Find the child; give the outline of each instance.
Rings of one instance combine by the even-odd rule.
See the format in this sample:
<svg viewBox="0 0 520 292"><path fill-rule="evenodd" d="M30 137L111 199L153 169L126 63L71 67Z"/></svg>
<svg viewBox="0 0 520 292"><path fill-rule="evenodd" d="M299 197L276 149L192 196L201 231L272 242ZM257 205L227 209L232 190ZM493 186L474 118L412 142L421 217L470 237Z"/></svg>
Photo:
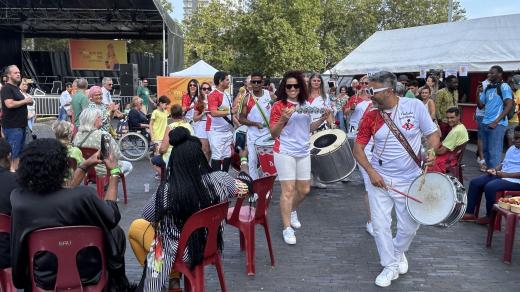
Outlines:
<svg viewBox="0 0 520 292"><path fill-rule="evenodd" d="M165 96L161 96L158 100L158 106L152 113L150 124L150 128L151 136L152 143L156 144L155 153L156 155L160 154L158 152L167 126L168 118L168 113L166 109L170 103L169 97ZM156 177L160 176L160 167L158 170L156 166Z"/></svg>

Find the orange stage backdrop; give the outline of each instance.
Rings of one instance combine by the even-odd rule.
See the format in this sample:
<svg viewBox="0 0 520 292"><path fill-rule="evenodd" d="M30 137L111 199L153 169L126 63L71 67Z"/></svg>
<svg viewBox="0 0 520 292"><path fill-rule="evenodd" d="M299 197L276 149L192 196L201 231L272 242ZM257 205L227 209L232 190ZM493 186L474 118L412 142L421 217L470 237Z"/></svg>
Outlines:
<svg viewBox="0 0 520 292"><path fill-rule="evenodd" d="M79 40L69 39L69 52L71 68L73 70L118 70L118 64L127 64L127 54L126 41L122 40Z"/></svg>
<svg viewBox="0 0 520 292"><path fill-rule="evenodd" d="M199 84L203 82L207 82L211 84L213 77L199 77L195 78L191 77L171 77L157 76L157 97L164 95L168 96L173 104L181 104L182 95L186 92L188 83L192 79L198 80Z"/></svg>

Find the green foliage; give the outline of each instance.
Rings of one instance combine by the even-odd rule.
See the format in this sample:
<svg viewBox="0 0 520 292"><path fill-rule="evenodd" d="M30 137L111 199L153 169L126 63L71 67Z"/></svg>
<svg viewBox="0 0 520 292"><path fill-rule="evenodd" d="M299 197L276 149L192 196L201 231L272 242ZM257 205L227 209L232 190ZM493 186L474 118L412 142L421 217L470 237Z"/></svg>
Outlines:
<svg viewBox="0 0 520 292"><path fill-rule="evenodd" d="M246 75L254 71L260 71L270 75L280 75L291 68L306 71L323 71L333 66L376 31L438 23L447 21L448 9L448 0L251 0L249 6L244 12L230 6L213 2L206 7L199 9L189 20L185 21L186 28L185 49L185 62L187 66L201 59L205 60L217 68L239 75ZM459 2L454 0L453 20L464 19L465 10L461 6Z"/></svg>

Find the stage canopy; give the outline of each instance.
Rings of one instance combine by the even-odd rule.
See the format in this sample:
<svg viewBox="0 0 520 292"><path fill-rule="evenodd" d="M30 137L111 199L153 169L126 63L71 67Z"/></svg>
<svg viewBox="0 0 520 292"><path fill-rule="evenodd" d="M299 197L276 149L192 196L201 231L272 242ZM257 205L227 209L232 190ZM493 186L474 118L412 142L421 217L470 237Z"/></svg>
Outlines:
<svg viewBox="0 0 520 292"><path fill-rule="evenodd" d="M0 0L0 38L5 34L17 33L26 38L71 38L94 39L163 39L163 19L167 29L169 69L173 71L182 68L183 53L183 34L180 27L168 14L163 8L159 0Z"/></svg>
<svg viewBox="0 0 520 292"><path fill-rule="evenodd" d="M439 69L452 68L466 63L470 72L487 72L491 66L497 64L502 66L507 71L518 70L520 66L520 35L518 31L518 23L520 23L520 14L509 15L483 18L431 25L376 32L353 51L344 59L331 69L334 74L345 75L353 75L364 74L384 70L394 72L419 72L421 67L426 67L430 69Z"/></svg>
<svg viewBox="0 0 520 292"><path fill-rule="evenodd" d="M204 61L202 60L201 60L196 63L188 68L184 69L184 70L172 73L170 73L170 76L175 77L213 77L214 75L218 70L213 67Z"/></svg>

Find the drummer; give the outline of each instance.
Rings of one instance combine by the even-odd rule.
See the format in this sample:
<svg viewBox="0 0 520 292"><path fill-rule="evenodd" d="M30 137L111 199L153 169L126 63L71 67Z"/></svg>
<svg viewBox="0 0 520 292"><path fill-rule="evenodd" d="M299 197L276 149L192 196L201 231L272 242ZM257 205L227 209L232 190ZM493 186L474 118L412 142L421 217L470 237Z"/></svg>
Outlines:
<svg viewBox="0 0 520 292"><path fill-rule="evenodd" d="M311 166L309 141L311 132L317 130L330 115L330 111L326 108L324 114L317 120L311 123L311 118L310 114L295 112L297 106L308 105L307 98L307 92L302 72L288 71L284 76L276 93L277 99L271 110L270 121L270 132L275 141L273 149L274 155L274 161L281 187L280 207L283 226L283 238L286 244L296 244L296 238L293 228L300 228L301 224L298 219L296 210L310 190Z"/></svg>
<svg viewBox="0 0 520 292"><path fill-rule="evenodd" d="M249 173L252 179L256 180L259 176L258 171L258 161L255 149L255 142L258 138L269 134L269 119L271 107L270 103L271 99L269 91L263 89L263 74L257 73L250 74L250 83L252 87L252 94L245 94L240 104L241 112L240 110L239 120L240 124L248 126L247 135L248 163L249 167Z"/></svg>
<svg viewBox="0 0 520 292"><path fill-rule="evenodd" d="M406 209L406 202L404 197L388 189L388 186L406 193L412 181L421 174L421 169L411 155L417 156L421 148L421 137L425 134L429 146L434 150L439 147L439 136L437 128L423 104L416 99L399 98L396 94L396 76L390 72L382 71L369 77L369 85L367 89L373 101L374 109L370 110L363 118L359 127L354 150L354 155L359 164L366 170L371 182L367 187L375 240L380 258L380 262L384 269L376 278L375 284L382 287L386 287L401 274L405 274L408 270L408 262L405 255L414 237L419 226L411 217ZM381 114L386 114L396 126L397 134L401 133L402 141L398 139L386 124ZM391 212L395 206L397 221L397 232L395 238L392 237L391 222ZM372 137L374 142L374 149L372 158L369 162L364 150ZM407 152L401 142L410 144L411 150L415 153ZM435 157L431 156L427 158L430 165Z"/></svg>
<svg viewBox="0 0 520 292"><path fill-rule="evenodd" d="M323 79L319 73L312 73L309 78L308 82L307 87L309 93L308 102L311 107L322 109L322 108L326 108L331 109L331 100L325 90L324 85ZM327 119L327 123L324 122L321 124L317 130L322 130L327 128L327 124L331 128L335 126L334 119L335 114L334 113ZM327 187L326 185L312 178L311 182L311 186L323 189ZM321 118L322 114L316 112L311 114L311 118L312 122L316 121Z"/></svg>

